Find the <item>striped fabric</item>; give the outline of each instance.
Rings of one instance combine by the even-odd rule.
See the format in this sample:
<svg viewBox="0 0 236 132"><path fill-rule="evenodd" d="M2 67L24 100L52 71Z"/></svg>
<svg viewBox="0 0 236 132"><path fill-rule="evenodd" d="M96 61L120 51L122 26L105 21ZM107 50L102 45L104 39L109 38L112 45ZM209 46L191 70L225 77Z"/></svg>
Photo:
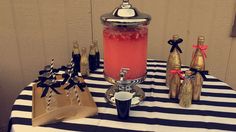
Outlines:
<svg viewBox="0 0 236 132"><path fill-rule="evenodd" d="M116 109L105 102L104 93L111 84L105 81L103 77L103 67L92 73L90 77L86 78L85 80L98 107L99 111L98 115L93 117L62 122L43 126L44 127L32 127L31 124L32 100L32 84L25 88L21 93L15 102L12 110L9 127L13 131L19 132L20 131L30 131L34 132L41 131L39 132L54 131L58 132L65 131L113 131L111 132L120 131L142 131L191 132L200 132L211 131L215 132L220 131L236 131L236 91L232 90L228 85L212 76L208 75L203 87L202 92L201 101L192 103L194 104L189 108L181 108L178 104L178 100L172 100L168 98L168 89L165 84L166 61L148 60L148 72L146 81L139 85L145 91L146 97L145 101L141 105L131 109L130 115L131 117L127 120L123 121L118 119L116 115ZM187 70L186 66L181 70Z"/></svg>

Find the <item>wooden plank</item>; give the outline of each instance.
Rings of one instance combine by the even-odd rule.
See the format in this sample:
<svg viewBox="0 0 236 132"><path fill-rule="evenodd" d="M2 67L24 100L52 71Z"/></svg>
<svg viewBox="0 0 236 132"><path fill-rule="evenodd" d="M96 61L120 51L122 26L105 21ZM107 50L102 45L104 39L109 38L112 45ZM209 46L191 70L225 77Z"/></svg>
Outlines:
<svg viewBox="0 0 236 132"><path fill-rule="evenodd" d="M93 39L98 41L99 47L101 54L101 59L103 55L103 37L102 39L103 31L103 25L101 24L100 17L103 14L111 12L118 6L122 3L121 2L120 0L92 0L92 19L93 35Z"/></svg>
<svg viewBox="0 0 236 132"><path fill-rule="evenodd" d="M226 1L216 0L214 15L214 18L211 24L211 35L208 42L209 48L208 53L207 51L208 56L207 61L207 67L210 71L211 74L222 80L225 80L225 78L227 67L228 60L230 52L231 43L232 39L230 36L231 31L233 23L235 11L234 10L236 4L236 0L228 0Z"/></svg>
<svg viewBox="0 0 236 132"><path fill-rule="evenodd" d="M21 90L23 86L22 74L21 70L21 66L18 49L17 37L15 33L15 28L11 2L8 0L2 0L4 1L0 1L0 42L1 40L0 47L0 61L1 59L0 68L0 90L1 88L0 97L1 97L0 102L0 106L1 110L0 115L0 126L4 126L7 125L7 124L12 106L13 103L17 95Z"/></svg>
<svg viewBox="0 0 236 132"><path fill-rule="evenodd" d="M149 58L165 60L167 59L164 56L164 54L169 51L163 51L163 45L166 45L166 41L167 41L165 38L166 33L165 32L167 24L167 13L169 8L168 8L170 4L170 0L150 0L148 1L143 1L143 8L142 12L144 12L150 15L151 15L152 19L150 24L148 28L149 28L149 35L148 56Z"/></svg>
<svg viewBox="0 0 236 132"><path fill-rule="evenodd" d="M169 10L165 13L167 16L166 25L164 38L164 43L162 44L163 58L165 60L167 60L171 46L168 44L167 43L168 40L172 38L173 35L178 34L184 40L182 44L180 46L183 52L183 54L181 54L182 58L183 61L184 59L185 53L185 49L186 45L189 45L188 40L189 36L189 32L188 28L191 14L191 9L193 2L194 1L186 0L171 0L171 2L169 2L168 9Z"/></svg>
<svg viewBox="0 0 236 132"><path fill-rule="evenodd" d="M65 9L66 23L68 30L68 40L69 52L69 56L71 56L71 52L73 44L73 41L78 40L79 43L81 48L84 47L85 47L89 48L89 44L91 44L92 38L91 15L91 4L89 0L65 0ZM100 22L96 22L99 23L100 25Z"/></svg>
<svg viewBox="0 0 236 132"><path fill-rule="evenodd" d="M56 67L67 64L70 60L68 43L67 28L65 18L65 10L64 0L39 0L39 6L41 19L42 21L43 35L45 46L45 50L46 62L49 63L53 57L55 60L55 65Z"/></svg>
<svg viewBox="0 0 236 132"><path fill-rule="evenodd" d="M233 39L232 42L231 46L232 45L229 59L227 71L226 77L226 81L235 91L236 89L236 80L235 82L236 74L236 60L235 62L236 58L236 51L235 53L236 49L236 39Z"/></svg>
<svg viewBox="0 0 236 132"><path fill-rule="evenodd" d="M16 32L18 37L20 56L22 64L24 83L26 85L35 80L38 75L38 71L43 68L45 60L44 52L45 54L44 44L42 40L42 36L41 29L39 13L37 2L37 0L16 0L18 1L13 1L14 10L16 27Z"/></svg>
<svg viewBox="0 0 236 132"><path fill-rule="evenodd" d="M206 43L209 44L210 44L211 29L212 23L214 20L215 2L215 0L207 0L201 1L197 0L193 0L191 7L191 11L190 9L191 14L189 18L188 31L187 30L188 36L185 40L184 51L185 49L185 51L182 56L183 60L182 58L184 64L189 65L191 61L192 57L192 52L194 51L192 47L192 45L197 43L197 39L199 35L202 35L206 37Z"/></svg>

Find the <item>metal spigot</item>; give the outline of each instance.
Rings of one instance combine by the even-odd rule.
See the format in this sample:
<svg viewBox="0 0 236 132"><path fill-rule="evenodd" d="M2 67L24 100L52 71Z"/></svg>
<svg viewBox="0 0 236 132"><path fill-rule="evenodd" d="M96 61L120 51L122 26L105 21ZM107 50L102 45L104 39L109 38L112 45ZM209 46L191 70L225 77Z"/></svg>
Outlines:
<svg viewBox="0 0 236 132"><path fill-rule="evenodd" d="M117 87L118 85L119 90L124 91L130 91L131 89L131 85L129 81L127 81L126 76L126 75L130 69L128 68L122 68L120 71L120 80L118 81L116 81Z"/></svg>
<svg viewBox="0 0 236 132"><path fill-rule="evenodd" d="M125 79L127 72L131 69L127 68L122 68L120 71L120 81L125 81Z"/></svg>

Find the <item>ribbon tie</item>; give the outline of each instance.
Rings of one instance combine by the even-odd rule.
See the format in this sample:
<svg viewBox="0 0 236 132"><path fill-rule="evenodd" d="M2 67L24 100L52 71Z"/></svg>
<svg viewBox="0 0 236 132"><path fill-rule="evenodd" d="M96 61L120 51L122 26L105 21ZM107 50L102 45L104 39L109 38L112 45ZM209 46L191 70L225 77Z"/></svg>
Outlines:
<svg viewBox="0 0 236 132"><path fill-rule="evenodd" d="M193 48L197 49L201 49L200 50L204 58L207 58L206 53L206 51L208 47L207 45L193 45Z"/></svg>
<svg viewBox="0 0 236 132"><path fill-rule="evenodd" d="M59 70L64 71L72 70L72 66L70 64L66 66L62 66Z"/></svg>
<svg viewBox="0 0 236 132"><path fill-rule="evenodd" d="M50 69L47 69L39 71L39 75L46 74L44 73L49 73L50 71ZM57 69L53 69L53 73L56 73L60 70Z"/></svg>
<svg viewBox="0 0 236 132"><path fill-rule="evenodd" d="M196 75L198 73L202 76L205 81L207 79L205 75L208 75L208 71L201 71L194 68L190 68L190 69L193 73L193 75Z"/></svg>
<svg viewBox="0 0 236 132"><path fill-rule="evenodd" d="M82 91L84 91L84 89L87 85L85 84L87 83L81 82L78 80L78 76L73 72L70 77L70 73L69 75L68 70L66 73L61 76L64 78L64 79L62 83L61 84L63 85L67 83L68 81L69 85L64 89L69 90L71 88L73 88L76 84L80 89Z"/></svg>
<svg viewBox="0 0 236 132"><path fill-rule="evenodd" d="M71 74L72 78L73 76L77 76L78 74L78 72L75 72L75 68L73 68L73 70L71 65L66 65L68 66L63 66L59 69L62 71L65 71L66 73L62 75L63 78L66 78L66 82L68 80L69 76L69 72L73 73ZM63 84L65 84L65 79L64 79Z"/></svg>
<svg viewBox="0 0 236 132"><path fill-rule="evenodd" d="M45 81L40 81L37 85L37 87L40 87L44 89L42 94L41 97L41 98L46 96L49 90L50 89L56 93L57 94L61 94L55 89L60 88L61 85L60 82L54 81L50 79Z"/></svg>
<svg viewBox="0 0 236 132"><path fill-rule="evenodd" d="M77 85L80 89L82 91L84 91L84 88L87 86L86 83L82 82L79 81L77 76L75 77L73 77L69 78L68 83L69 81L69 85L63 89L70 90L68 89L72 88Z"/></svg>
<svg viewBox="0 0 236 132"><path fill-rule="evenodd" d="M173 74L178 74L181 79L185 79L184 78L182 74L184 73L180 70L171 70L170 73Z"/></svg>
<svg viewBox="0 0 236 132"><path fill-rule="evenodd" d="M177 40L170 40L167 42L171 45L172 45L170 52L173 52L175 48L181 53L182 53L182 51L180 47L178 45L182 43L183 41L184 40L180 38Z"/></svg>

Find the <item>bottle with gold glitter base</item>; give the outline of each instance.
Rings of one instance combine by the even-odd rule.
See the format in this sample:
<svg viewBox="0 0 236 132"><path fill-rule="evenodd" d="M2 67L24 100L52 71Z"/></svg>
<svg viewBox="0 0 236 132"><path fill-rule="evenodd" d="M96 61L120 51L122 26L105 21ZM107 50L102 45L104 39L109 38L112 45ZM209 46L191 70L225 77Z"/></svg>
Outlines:
<svg viewBox="0 0 236 132"><path fill-rule="evenodd" d="M193 87L193 100L200 100L202 86L203 84L203 76L205 79L205 62L206 54L205 52L208 47L205 44L204 46L205 41L205 37L203 36L199 36L198 39L198 44L192 47L196 49L193 55L193 58L190 65L190 69L193 73L194 74Z"/></svg>
<svg viewBox="0 0 236 132"><path fill-rule="evenodd" d="M168 44L172 45L168 59L167 63L166 76L166 86L169 87L170 87L170 71L174 69L175 67L175 70L181 70L181 62L180 53L182 53L182 51L178 45L183 42L183 39L179 38L179 36L177 35L173 35L173 39L169 40L168 43Z"/></svg>
<svg viewBox="0 0 236 132"><path fill-rule="evenodd" d="M193 90L192 72L188 70L188 71L185 72L185 75L184 80L180 88L179 101L179 105L182 107L186 107L186 108L191 106L192 102Z"/></svg>
<svg viewBox="0 0 236 132"><path fill-rule="evenodd" d="M179 94L179 92L180 88L179 90L181 83L181 79L183 78L182 75L182 71L178 69L180 68L178 67L179 66L175 67L171 70L168 72L170 72L169 75L170 78L169 83L169 97L172 99L177 99Z"/></svg>

